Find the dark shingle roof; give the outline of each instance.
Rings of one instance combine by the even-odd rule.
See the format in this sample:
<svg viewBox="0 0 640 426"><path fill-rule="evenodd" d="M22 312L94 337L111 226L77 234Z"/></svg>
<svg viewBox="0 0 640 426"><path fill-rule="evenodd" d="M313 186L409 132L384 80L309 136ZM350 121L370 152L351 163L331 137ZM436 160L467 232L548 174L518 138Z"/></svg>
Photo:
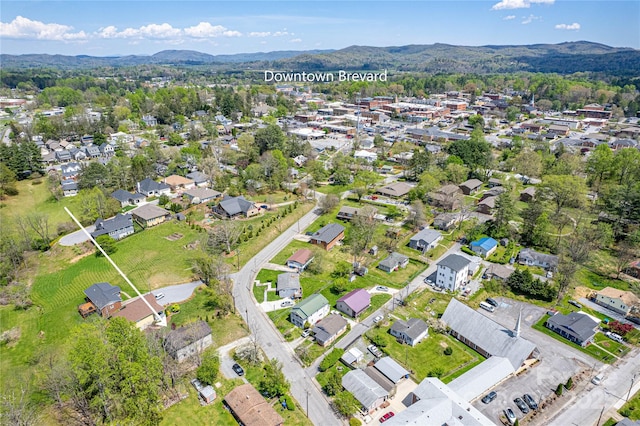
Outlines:
<svg viewBox="0 0 640 426"><path fill-rule="evenodd" d="M336 223L331 223L326 225L319 230L313 234L312 238L316 240L321 242L328 243L334 240L340 233L344 232L345 228L341 225Z"/></svg>
<svg viewBox="0 0 640 426"><path fill-rule="evenodd" d="M117 286L113 286L105 281L101 283L97 283L86 289L84 292L88 299L100 310L104 308L104 307L113 303L121 301L120 292L120 288Z"/></svg>
<svg viewBox="0 0 640 426"><path fill-rule="evenodd" d="M589 316L583 313L576 312L572 312L567 315L559 314L559 313L549 318L546 322L557 328L561 328L568 334L575 336L581 341L585 341L592 337L595 333L594 329L599 324Z"/></svg>
<svg viewBox="0 0 640 426"><path fill-rule="evenodd" d="M299 274L291 273L284 273L277 276L277 290L278 292L282 290L291 289L296 289L296 290L300 289L300 278Z"/></svg>
<svg viewBox="0 0 640 426"><path fill-rule="evenodd" d="M254 203L247 200L244 197L241 196L237 197L226 197L219 203L219 207L223 209L230 217L237 214L242 213L246 214L249 209L253 208Z"/></svg>
<svg viewBox="0 0 640 426"><path fill-rule="evenodd" d="M389 269L393 269L394 268L400 264L407 261L408 257L399 253L395 252L392 252L389 256L380 262L379 265L385 266Z"/></svg>
<svg viewBox="0 0 640 426"><path fill-rule="evenodd" d="M454 254L450 254L439 262L437 265L440 266L441 265L449 268L455 271L459 271L467 267L470 263L469 259L460 255Z"/></svg>
<svg viewBox="0 0 640 426"><path fill-rule="evenodd" d="M110 219L104 220L100 218L95 223L95 231L90 234L95 238L101 235L109 234L110 232L134 226L133 225L132 218L130 215L118 214L116 216Z"/></svg>
<svg viewBox="0 0 640 426"><path fill-rule="evenodd" d="M176 329L169 332L166 338L165 346L168 353L175 355L177 351L211 334L211 327L204 321L198 321L196 322Z"/></svg>

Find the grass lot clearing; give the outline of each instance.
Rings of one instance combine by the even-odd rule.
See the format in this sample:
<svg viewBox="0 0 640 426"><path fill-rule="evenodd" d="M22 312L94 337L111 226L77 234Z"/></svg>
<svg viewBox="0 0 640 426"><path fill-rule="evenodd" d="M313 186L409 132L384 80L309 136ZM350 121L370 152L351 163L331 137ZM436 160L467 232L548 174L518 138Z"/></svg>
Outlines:
<svg viewBox="0 0 640 426"><path fill-rule="evenodd" d="M612 363L614 360L611 355L592 345L589 345L586 349L564 338L558 334L547 328L544 325L546 321L550 316L545 314L537 323L531 327L554 338L555 339L580 351L586 353L595 358L605 363ZM599 337L596 333L596 339Z"/></svg>
<svg viewBox="0 0 640 426"><path fill-rule="evenodd" d="M329 377L336 372L342 377L350 371L351 371L351 368L345 366L341 361L337 361L335 365L323 372L320 372L316 375L316 379L322 388L324 388L328 382Z"/></svg>
<svg viewBox="0 0 640 426"><path fill-rule="evenodd" d="M277 204L294 201L297 199L296 195L283 191L274 191L276 192L269 193L250 196L245 194L245 198L252 201L258 205L267 204L270 202L274 204Z"/></svg>
<svg viewBox="0 0 640 426"><path fill-rule="evenodd" d="M640 330L634 329L626 334L624 337L625 341L630 344L636 345L640 344Z"/></svg>
<svg viewBox="0 0 640 426"><path fill-rule="evenodd" d="M174 323L179 326L199 320L205 320L211 326L214 346L222 346L239 339L247 335L247 329L241 317L237 315L231 314L219 318L208 305L209 297L207 294L208 290L206 287L202 286L194 292L194 296L187 302L180 304L180 312L176 314L172 314L167 323Z"/></svg>
<svg viewBox="0 0 640 426"><path fill-rule="evenodd" d="M609 338L602 333L597 333L594 339L595 343L602 347L606 350L620 357L624 356L630 351L629 347L623 344L617 342Z"/></svg>
<svg viewBox="0 0 640 426"><path fill-rule="evenodd" d="M367 337L377 336L386 342L386 346L379 348L411 372L414 380L418 383L426 377L436 376L447 383L484 360L482 356L446 334L441 334L430 332L428 337L414 347L398 343L394 337L388 333L388 327L379 327L367 333ZM448 356L444 355L445 347L452 347L453 353Z"/></svg>
<svg viewBox="0 0 640 426"><path fill-rule="evenodd" d="M600 275L586 268L580 268L575 275L575 281L580 285L582 285L598 291L606 287L611 287L625 291L629 290L629 284L625 281Z"/></svg>
<svg viewBox="0 0 640 426"><path fill-rule="evenodd" d="M288 308L269 312L267 314L276 327L284 337L286 341L290 342L299 336L301 330L289 321L289 316L292 308Z"/></svg>
<svg viewBox="0 0 640 426"><path fill-rule="evenodd" d="M264 302L264 293L267 287L266 285L261 285L264 283L271 282L272 284L271 288L275 289L277 282L277 276L284 272L265 269L259 271L256 280L260 281L260 287L254 284L253 289L253 293L258 303ZM268 292L267 300L276 300L280 298L275 295L275 291L273 292ZM269 299L269 298L273 293L273 299Z"/></svg>
<svg viewBox="0 0 640 426"><path fill-rule="evenodd" d="M371 295L371 305L358 317L362 319L366 318L372 314L389 300L392 298L390 294L379 293Z"/></svg>
<svg viewBox="0 0 640 426"><path fill-rule="evenodd" d="M188 381L181 385L181 394L188 393L187 398L165 410L163 414L163 419L160 425L168 426L180 424L187 425L207 425L224 426L235 424L235 420L229 411L225 409L222 402L225 395L227 394L234 388L242 383L241 379L226 380L219 375L219 382L222 386L219 388L215 388L217 396L214 402L206 406L201 406L197 393L194 388Z"/></svg>
<svg viewBox="0 0 640 426"><path fill-rule="evenodd" d="M302 346L307 348L307 355L304 361L308 367L309 365L319 357L333 348L333 344L323 347L318 344L314 341L312 341L308 338L302 341L298 348ZM337 340L338 340L348 332L348 329L343 335L339 336Z"/></svg>
<svg viewBox="0 0 640 426"><path fill-rule="evenodd" d="M640 392L634 395L619 411L620 414L630 419L635 421L640 420Z"/></svg>
<svg viewBox="0 0 640 426"><path fill-rule="evenodd" d="M45 271L46 265L57 265L50 272L39 274L34 278L30 296L35 306L26 311L18 311L9 306L0 308L0 332L19 326L22 335L14 346L0 346L0 376L20 378L16 381L4 381L5 385L26 382L32 374L39 374L38 362L48 354L64 355L64 344L74 326L83 322L76 307L84 301L84 290L97 282L108 282L119 287L133 297L133 292L106 259L90 255L73 262L74 248L60 248L56 246L52 251L36 255L43 261L39 271ZM133 235L116 243L118 251L112 255L114 260L141 292L171 284L189 282L192 277L190 266L193 252L182 248L185 244L201 236L183 223L170 222ZM164 238L176 232L185 235L180 241L172 242Z"/></svg>
<svg viewBox="0 0 640 426"><path fill-rule="evenodd" d="M335 185L329 184L327 185L319 185L316 189L317 192L320 192L324 194L331 194L339 196L344 192L350 189L351 189L351 185Z"/></svg>

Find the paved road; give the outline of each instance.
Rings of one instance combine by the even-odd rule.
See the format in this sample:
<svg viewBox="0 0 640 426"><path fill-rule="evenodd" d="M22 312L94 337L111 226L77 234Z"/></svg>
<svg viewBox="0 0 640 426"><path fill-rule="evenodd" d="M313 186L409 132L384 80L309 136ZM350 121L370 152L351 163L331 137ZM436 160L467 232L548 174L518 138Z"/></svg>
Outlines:
<svg viewBox="0 0 640 426"><path fill-rule="evenodd" d="M312 379L301 366L290 346L286 344L281 335L264 312L260 309L253 297L251 286L260 267L283 249L294 237L299 229L303 230L319 217L318 212L314 209L285 231L253 258L249 260L241 270L231 276L234 281L233 295L236 308L245 320L253 334L258 336L258 340L260 345L269 359L277 359L282 365L283 372L291 384L291 392L315 425L329 426L342 424L331 409L328 400Z"/></svg>
<svg viewBox="0 0 640 426"><path fill-rule="evenodd" d="M584 389L574 397L570 397L557 415L544 424L561 426L576 425L601 425L610 417L609 410L616 410L625 402L628 396L633 396L640 388L640 351L636 348L623 359L614 366L606 366L599 371L603 373L604 378L599 386L587 382Z"/></svg>
<svg viewBox="0 0 640 426"><path fill-rule="evenodd" d="M88 238L82 229L77 231L73 232L60 238L59 243L62 246L72 246L83 243L89 240L89 236ZM94 224L86 227L87 231L90 233L96 230Z"/></svg>
<svg viewBox="0 0 640 426"><path fill-rule="evenodd" d="M238 377L237 373L233 371L232 367L235 362L229 355L229 353L232 349L250 342L250 338L251 337L247 336L217 349L220 361L220 369L224 376L229 379L233 379Z"/></svg>

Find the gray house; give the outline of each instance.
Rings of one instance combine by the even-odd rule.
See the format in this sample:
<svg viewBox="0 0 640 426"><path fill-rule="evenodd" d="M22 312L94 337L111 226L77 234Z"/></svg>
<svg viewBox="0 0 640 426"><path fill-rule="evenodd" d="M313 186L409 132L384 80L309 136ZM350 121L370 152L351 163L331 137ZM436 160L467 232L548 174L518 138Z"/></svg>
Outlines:
<svg viewBox="0 0 640 426"><path fill-rule="evenodd" d="M205 321L201 320L176 329L169 332L165 340L165 347L168 354L178 362L182 362L187 358L203 351L213 343L212 338L211 329Z"/></svg>
<svg viewBox="0 0 640 426"><path fill-rule="evenodd" d="M520 250L518 257L518 260L520 264L531 266L538 266L548 270L556 270L558 265L558 256L554 255L537 252L534 250L527 248Z"/></svg>
<svg viewBox="0 0 640 426"><path fill-rule="evenodd" d="M595 330L599 323L590 316L581 312L572 312L567 315L558 313L549 318L545 323L545 326L565 338L583 347L585 347L592 342L596 332Z"/></svg>
<svg viewBox="0 0 640 426"><path fill-rule="evenodd" d="M390 334L413 347L428 335L428 325L422 320L418 318L412 318L407 321L400 320L396 320L389 330Z"/></svg>
<svg viewBox="0 0 640 426"><path fill-rule="evenodd" d="M353 395L360 404L364 413L368 413L373 411L382 405L389 398L389 393L363 371L364 370L356 369L349 372L342 377L342 386Z"/></svg>
<svg viewBox="0 0 640 426"><path fill-rule="evenodd" d="M410 374L407 370L397 363L393 358L387 356L379 359L373 366L384 375L391 381L395 384L397 384L401 381L408 378Z"/></svg>
<svg viewBox="0 0 640 426"><path fill-rule="evenodd" d="M111 197L115 199L120 202L122 208L132 205L138 205L146 199L145 195L138 193L133 194L129 192L122 189L118 189L111 194Z"/></svg>
<svg viewBox="0 0 640 426"><path fill-rule="evenodd" d="M159 183L151 179L147 178L137 183L137 191L142 194L149 197L152 196L159 196L163 194L169 195L171 190L169 185L163 183Z"/></svg>
<svg viewBox="0 0 640 426"><path fill-rule="evenodd" d="M378 268L384 271L389 273L398 269L403 268L407 266L409 262L409 258L408 257L396 252L392 252L388 257L383 260L378 264Z"/></svg>
<svg viewBox="0 0 640 426"><path fill-rule="evenodd" d="M435 248L438 242L442 240L442 235L439 231L432 229L425 228L417 233L410 239L409 243L409 247L413 249L422 251L423 253Z"/></svg>
<svg viewBox="0 0 640 426"><path fill-rule="evenodd" d="M132 218L130 215L118 214L114 217L106 220L98 219L95 223L95 231L91 233L92 237L95 238L102 235L108 235L116 241L134 233L134 228Z"/></svg>
<svg viewBox="0 0 640 426"><path fill-rule="evenodd" d="M277 283L276 292L279 297L284 298L302 298L302 291L300 283L300 278L299 274L295 273L284 273L277 276Z"/></svg>

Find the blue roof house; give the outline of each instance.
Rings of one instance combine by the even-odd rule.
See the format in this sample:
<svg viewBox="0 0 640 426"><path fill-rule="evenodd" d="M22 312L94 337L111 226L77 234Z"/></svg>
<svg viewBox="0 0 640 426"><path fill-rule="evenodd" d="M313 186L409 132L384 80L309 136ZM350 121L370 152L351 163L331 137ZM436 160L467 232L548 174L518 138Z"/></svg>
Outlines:
<svg viewBox="0 0 640 426"><path fill-rule="evenodd" d="M495 239L489 237L485 237L471 243L470 247L472 251L485 258L489 256L497 249L498 243Z"/></svg>

